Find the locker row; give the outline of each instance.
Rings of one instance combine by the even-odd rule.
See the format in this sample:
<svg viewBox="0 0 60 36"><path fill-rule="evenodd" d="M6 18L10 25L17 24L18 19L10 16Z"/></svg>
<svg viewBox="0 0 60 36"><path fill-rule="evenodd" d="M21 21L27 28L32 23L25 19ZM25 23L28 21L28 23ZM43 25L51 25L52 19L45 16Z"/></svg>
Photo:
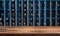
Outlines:
<svg viewBox="0 0 60 36"><path fill-rule="evenodd" d="M0 26L60 26L60 0L0 0Z"/></svg>

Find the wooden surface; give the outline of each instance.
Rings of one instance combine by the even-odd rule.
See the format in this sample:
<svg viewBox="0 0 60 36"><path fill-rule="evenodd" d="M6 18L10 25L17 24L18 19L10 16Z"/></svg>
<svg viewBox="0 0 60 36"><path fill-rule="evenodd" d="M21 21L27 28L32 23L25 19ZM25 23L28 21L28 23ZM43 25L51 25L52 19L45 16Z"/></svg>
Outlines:
<svg viewBox="0 0 60 36"><path fill-rule="evenodd" d="M7 35L5 33L4 35L0 35L0 36L60 36L59 34L26 34L28 35L24 34L16 34L18 35L14 34L15 35L11 34L7 34Z"/></svg>
<svg viewBox="0 0 60 36"><path fill-rule="evenodd" d="M40 26L36 27L38 26L33 27L35 26L31 27L33 26L26 26L22 27L24 26L18 27L10 27L6 26L8 27L0 27L0 34L60 34L60 27L56 26L52 26L54 27L50 26L50 27L46 26L42 27L44 26L38 27Z"/></svg>

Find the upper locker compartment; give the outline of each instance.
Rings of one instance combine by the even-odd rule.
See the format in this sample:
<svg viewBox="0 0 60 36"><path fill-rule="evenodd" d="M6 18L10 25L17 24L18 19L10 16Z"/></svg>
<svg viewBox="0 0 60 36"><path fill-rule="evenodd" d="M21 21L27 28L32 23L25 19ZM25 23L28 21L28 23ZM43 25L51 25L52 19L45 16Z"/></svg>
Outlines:
<svg viewBox="0 0 60 36"><path fill-rule="evenodd" d="M3 10L4 7L3 4L4 6L3 2L4 4L3 0L0 0L0 10Z"/></svg>

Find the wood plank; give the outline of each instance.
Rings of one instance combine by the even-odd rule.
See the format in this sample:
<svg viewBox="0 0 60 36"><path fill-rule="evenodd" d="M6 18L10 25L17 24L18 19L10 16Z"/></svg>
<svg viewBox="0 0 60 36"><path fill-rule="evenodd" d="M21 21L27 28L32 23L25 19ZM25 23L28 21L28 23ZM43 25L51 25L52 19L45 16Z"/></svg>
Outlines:
<svg viewBox="0 0 60 36"><path fill-rule="evenodd" d="M24 26L16 27L12 26L14 27L10 27L6 26L8 27L0 27L0 34L60 34L60 27L58 26L49 26L51 27L47 26Z"/></svg>

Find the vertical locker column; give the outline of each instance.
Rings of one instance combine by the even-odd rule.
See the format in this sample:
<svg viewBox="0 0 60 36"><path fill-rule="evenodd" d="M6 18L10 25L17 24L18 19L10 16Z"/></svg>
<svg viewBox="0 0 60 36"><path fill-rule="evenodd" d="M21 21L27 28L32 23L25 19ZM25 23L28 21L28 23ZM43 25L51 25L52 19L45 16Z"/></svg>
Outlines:
<svg viewBox="0 0 60 36"><path fill-rule="evenodd" d="M46 26L49 26L50 24L50 1L46 1Z"/></svg>
<svg viewBox="0 0 60 36"><path fill-rule="evenodd" d="M33 0L29 0L29 8L30 6L29 11L30 9L29 14L30 12L29 16L30 22L29 21L29 26L33 26Z"/></svg>
<svg viewBox="0 0 60 36"><path fill-rule="evenodd" d="M39 14L38 13L39 18L39 27L41 24L41 10L40 6L41 8L40 2L42 1L38 0L39 5L38 3L39 10L38 8Z"/></svg>
<svg viewBox="0 0 60 36"><path fill-rule="evenodd" d="M55 19L56 7L56 1L54 1L56 0L52 1L52 26L55 26Z"/></svg>
<svg viewBox="0 0 60 36"><path fill-rule="evenodd" d="M36 18L34 18L35 22L34 20L35 23L35 26L38 26L39 24L39 16L38 15L39 11L38 13L39 6L38 8L39 3L38 5L38 0L36 0L34 1L35 7L33 8L36 8L32 11L34 11L33 14L35 15L32 15Z"/></svg>
<svg viewBox="0 0 60 36"><path fill-rule="evenodd" d="M18 20L17 18L18 21L17 25L19 26L23 25L21 23L21 0L18 0L17 6L18 4L17 8L18 7L17 12L17 16Z"/></svg>
<svg viewBox="0 0 60 36"><path fill-rule="evenodd" d="M12 19L12 24L10 25L15 26L16 25L15 18L16 13L14 12L16 12L15 9L15 0L12 0L12 5L11 10L12 8L12 14L11 12L12 16L11 15Z"/></svg>
<svg viewBox="0 0 60 36"><path fill-rule="evenodd" d="M6 26L9 26L10 24L9 20L10 18L10 13L9 4L9 0L6 0Z"/></svg>
<svg viewBox="0 0 60 36"><path fill-rule="evenodd" d="M19 0L15 0L15 22L17 27L18 22L17 24L18 20L17 14L18 12L17 13L18 6L17 8L18 4L17 5L18 1Z"/></svg>
<svg viewBox="0 0 60 36"><path fill-rule="evenodd" d="M23 15L24 19L23 17L24 25L25 26L27 26L27 10L28 12L27 7L27 0L24 0L23 9Z"/></svg>
<svg viewBox="0 0 60 36"><path fill-rule="evenodd" d="M56 8L55 19L55 26L59 25L58 24L57 19L57 14L58 16L57 11L57 7L58 5L56 0Z"/></svg>
<svg viewBox="0 0 60 36"><path fill-rule="evenodd" d="M46 0L44 2L44 26L46 26Z"/></svg>
<svg viewBox="0 0 60 36"><path fill-rule="evenodd" d="M4 0L4 28L6 25L6 0Z"/></svg>
<svg viewBox="0 0 60 36"><path fill-rule="evenodd" d="M41 0L40 6L41 4L41 16L40 14L41 18L41 26L45 25L44 24L44 1Z"/></svg>
<svg viewBox="0 0 60 36"><path fill-rule="evenodd" d="M29 16L29 10L30 12L29 5L29 0L27 0L27 26L29 26L29 21L30 23Z"/></svg>
<svg viewBox="0 0 60 36"><path fill-rule="evenodd" d="M38 4L39 6L38 1L39 0L35 0L35 11L34 9L35 13L35 26L39 26L39 18L38 13L39 15L38 8L39 10Z"/></svg>
<svg viewBox="0 0 60 36"><path fill-rule="evenodd" d="M58 17L57 21L59 26L60 26L60 1L57 1L57 17Z"/></svg>
<svg viewBox="0 0 60 36"><path fill-rule="evenodd" d="M23 0L21 0L21 21L22 27L24 23L23 22Z"/></svg>
<svg viewBox="0 0 60 36"><path fill-rule="evenodd" d="M0 0L0 26L3 26L4 24L4 8L3 4L5 3L3 3L4 1L5 0Z"/></svg>
<svg viewBox="0 0 60 36"><path fill-rule="evenodd" d="M33 0L33 26L35 26L35 0Z"/></svg>
<svg viewBox="0 0 60 36"><path fill-rule="evenodd" d="M10 26L13 26L11 25L12 23L12 0L9 0L9 5L10 9L9 7L10 13Z"/></svg>
<svg viewBox="0 0 60 36"><path fill-rule="evenodd" d="M50 1L50 26L52 26L52 1Z"/></svg>

